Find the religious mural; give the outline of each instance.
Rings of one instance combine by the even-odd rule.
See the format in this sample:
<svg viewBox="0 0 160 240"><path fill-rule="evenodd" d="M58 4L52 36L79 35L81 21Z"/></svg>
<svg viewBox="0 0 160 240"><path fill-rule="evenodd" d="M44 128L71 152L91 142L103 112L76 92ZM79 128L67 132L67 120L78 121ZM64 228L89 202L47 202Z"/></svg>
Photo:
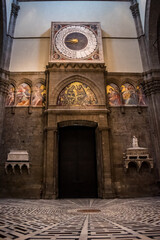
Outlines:
<svg viewBox="0 0 160 240"><path fill-rule="evenodd" d="M26 106L30 105L30 100L31 90L29 85L25 83L21 83L23 84L20 84L17 90L16 99L16 105L19 106Z"/></svg>
<svg viewBox="0 0 160 240"><path fill-rule="evenodd" d="M127 83L125 83L125 84L121 86L121 89L122 97L124 105L137 105L137 95L135 89L131 84Z"/></svg>
<svg viewBox="0 0 160 240"><path fill-rule="evenodd" d="M60 105L71 105L78 106L93 105L98 104L98 101L95 95L91 89L85 84L78 82L73 82L65 87L60 94L58 98L57 104Z"/></svg>
<svg viewBox="0 0 160 240"><path fill-rule="evenodd" d="M108 101L110 106L116 106L121 105L121 101L119 89L116 84L111 83L111 84L107 86L107 91Z"/></svg>
<svg viewBox="0 0 160 240"><path fill-rule="evenodd" d="M6 99L6 106L13 106L15 101L15 93L14 95L15 90L14 86L11 84L10 83L8 91L8 95Z"/></svg>
<svg viewBox="0 0 160 240"><path fill-rule="evenodd" d="M46 89L44 85L40 83L37 83L33 89L32 98L32 105L35 106L43 106L45 105L46 95Z"/></svg>
<svg viewBox="0 0 160 240"><path fill-rule="evenodd" d="M137 86L137 90L138 100L138 105L146 105L146 101L145 96L143 91L142 86Z"/></svg>

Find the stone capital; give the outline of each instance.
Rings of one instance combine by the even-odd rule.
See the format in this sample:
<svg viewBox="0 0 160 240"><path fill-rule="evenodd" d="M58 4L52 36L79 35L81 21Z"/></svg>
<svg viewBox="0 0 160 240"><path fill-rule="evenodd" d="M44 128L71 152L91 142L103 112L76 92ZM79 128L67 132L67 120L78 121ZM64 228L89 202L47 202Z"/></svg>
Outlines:
<svg viewBox="0 0 160 240"><path fill-rule="evenodd" d="M131 11L134 18L137 18L135 17L140 16L139 8L139 4L138 3L134 3L134 4L130 6Z"/></svg>
<svg viewBox="0 0 160 240"><path fill-rule="evenodd" d="M18 4L12 3L11 14L12 15L15 17L19 16L18 15L18 12L20 8L20 6L16 5Z"/></svg>
<svg viewBox="0 0 160 240"><path fill-rule="evenodd" d="M142 84L143 84L143 87L145 95L148 96L155 94L160 93L160 78L152 77L149 79L144 80Z"/></svg>

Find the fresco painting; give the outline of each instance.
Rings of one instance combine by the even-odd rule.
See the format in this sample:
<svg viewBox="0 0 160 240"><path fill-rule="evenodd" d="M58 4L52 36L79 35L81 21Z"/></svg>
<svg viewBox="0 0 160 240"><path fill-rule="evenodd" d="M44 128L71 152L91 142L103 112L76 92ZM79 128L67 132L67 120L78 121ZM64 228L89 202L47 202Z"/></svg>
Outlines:
<svg viewBox="0 0 160 240"><path fill-rule="evenodd" d="M19 86L17 90L16 99L17 106L26 106L30 105L30 100L31 90L28 84L24 83L23 83L20 85Z"/></svg>
<svg viewBox="0 0 160 240"><path fill-rule="evenodd" d="M123 85L122 84L121 89L122 97L124 105L137 105L137 95L135 89L131 84L127 83Z"/></svg>
<svg viewBox="0 0 160 240"><path fill-rule="evenodd" d="M146 101L145 96L143 91L142 86L137 86L137 90L138 100L138 105L146 105Z"/></svg>
<svg viewBox="0 0 160 240"><path fill-rule="evenodd" d="M10 83L8 91L8 95L6 99L6 106L13 106L15 101L15 93L14 95L15 90L14 86L11 84Z"/></svg>
<svg viewBox="0 0 160 240"><path fill-rule="evenodd" d="M111 84L107 86L107 91L108 101L110 106L116 106L121 105L121 101L119 89L115 84L111 83Z"/></svg>
<svg viewBox="0 0 160 240"><path fill-rule="evenodd" d="M46 89L44 85L40 83L39 83L34 86L36 87L33 87L32 100L32 105L35 106L43 106L45 105L46 95Z"/></svg>
<svg viewBox="0 0 160 240"><path fill-rule="evenodd" d="M63 89L58 98L57 104L60 105L66 105L81 106L90 105L94 105L98 104L97 98L96 97L92 90L85 84L78 82L74 82L70 84Z"/></svg>

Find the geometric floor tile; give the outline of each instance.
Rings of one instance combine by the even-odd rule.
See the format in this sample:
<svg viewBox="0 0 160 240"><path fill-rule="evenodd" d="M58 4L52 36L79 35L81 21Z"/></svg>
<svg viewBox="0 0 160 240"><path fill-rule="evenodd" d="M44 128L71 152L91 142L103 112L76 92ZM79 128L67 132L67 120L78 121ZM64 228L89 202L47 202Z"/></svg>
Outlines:
<svg viewBox="0 0 160 240"><path fill-rule="evenodd" d="M0 199L0 239L11 240L9 239L24 240L93 240L134 240L138 239L145 240L160 240L160 197L150 198L124 199L69 199L47 200L32 200L10 199Z"/></svg>

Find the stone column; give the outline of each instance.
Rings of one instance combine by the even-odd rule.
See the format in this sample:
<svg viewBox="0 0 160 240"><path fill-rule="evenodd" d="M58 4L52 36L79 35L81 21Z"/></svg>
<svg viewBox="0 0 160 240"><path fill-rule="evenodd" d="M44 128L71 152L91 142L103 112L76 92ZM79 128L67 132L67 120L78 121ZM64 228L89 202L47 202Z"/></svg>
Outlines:
<svg viewBox="0 0 160 240"><path fill-rule="evenodd" d="M142 26L142 25L139 9L139 3L138 5L137 0L131 0L131 4L130 8L132 13L133 18L134 18L136 30L137 32L137 36L139 44L139 45L141 56L142 63L144 71L148 70L149 64L149 59L146 45L146 41Z"/></svg>
<svg viewBox="0 0 160 240"><path fill-rule="evenodd" d="M154 159L158 174L158 183L160 180L160 70L150 70L144 77L144 81L143 83L145 95L146 95L150 119L151 132L154 152Z"/></svg>
<svg viewBox="0 0 160 240"><path fill-rule="evenodd" d="M2 142L2 137L3 125L4 121L5 107L5 103L6 97L8 93L8 81L7 83L6 79L3 78L1 74L0 77L0 148L2 145L1 146Z"/></svg>
<svg viewBox="0 0 160 240"><path fill-rule="evenodd" d="M45 136L45 148L44 167L43 186L44 186L43 193L43 197L49 199L55 199L57 196L57 181L56 183L57 175L56 177L57 173L56 171L57 167L57 128L48 127L44 130L46 131Z"/></svg>
<svg viewBox="0 0 160 240"><path fill-rule="evenodd" d="M103 165L103 175L102 173L103 179L103 198L109 198L114 197L114 192L112 185L112 181L111 164L110 156L109 139L109 135L108 131L109 129L105 127L99 129L101 133L101 142L102 150L101 148L102 153Z"/></svg>
<svg viewBox="0 0 160 240"><path fill-rule="evenodd" d="M151 131L152 143L153 143L152 147L154 151L153 150L155 164L157 169L158 177L158 181L160 181L160 109L159 105L160 101L160 69L151 69L152 63L150 59L149 50L147 46L146 38L143 32L139 9L139 4L138 6L137 0L131 0L131 7L130 7L134 19L137 32L137 34L141 56L143 67L144 75L144 79L143 84L145 95L146 95L150 121Z"/></svg>
<svg viewBox="0 0 160 240"><path fill-rule="evenodd" d="M9 24L8 33L7 37L8 36L6 49L5 64L5 69L8 69L9 67L11 54L13 42L14 33L15 29L16 21L18 14L18 12L20 8L20 6L19 6L17 1L13 1L11 8L10 20Z"/></svg>

